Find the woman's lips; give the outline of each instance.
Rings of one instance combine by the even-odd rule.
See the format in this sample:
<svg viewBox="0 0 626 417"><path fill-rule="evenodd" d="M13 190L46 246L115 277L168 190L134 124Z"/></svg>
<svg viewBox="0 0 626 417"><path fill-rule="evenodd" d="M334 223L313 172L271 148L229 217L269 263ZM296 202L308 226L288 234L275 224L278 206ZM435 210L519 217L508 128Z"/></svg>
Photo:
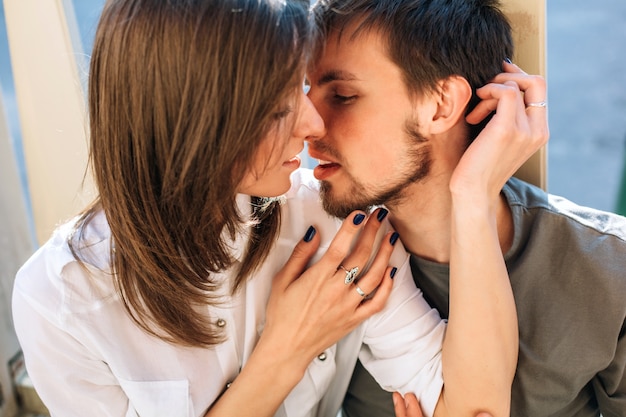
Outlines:
<svg viewBox="0 0 626 417"><path fill-rule="evenodd" d="M284 162L283 166L294 170L300 167L301 163L301 158L297 155L295 156L289 160Z"/></svg>

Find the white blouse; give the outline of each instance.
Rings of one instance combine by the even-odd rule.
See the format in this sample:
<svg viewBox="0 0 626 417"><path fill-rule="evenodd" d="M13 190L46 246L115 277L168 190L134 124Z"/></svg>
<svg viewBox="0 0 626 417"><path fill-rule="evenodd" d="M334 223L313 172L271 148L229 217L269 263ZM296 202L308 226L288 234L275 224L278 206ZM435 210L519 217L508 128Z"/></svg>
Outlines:
<svg viewBox="0 0 626 417"><path fill-rule="evenodd" d="M315 225L322 241L317 257L321 256L336 233L340 222L324 213L319 200L317 182L308 169L295 171L292 180L293 184L282 207L283 213L280 237L263 266L233 297L225 286L222 295L223 305L207 307L208 313L227 333L227 341L213 348L191 348L172 345L144 332L130 318L114 288L108 265L110 231L102 212L91 222L84 234L91 251L88 272L72 256L67 243L72 224L61 226L47 243L40 248L18 272L13 293L13 312L16 331L24 354L28 372L38 393L54 417L114 416L171 417L201 417L248 360L263 329L266 305L272 281L310 225ZM304 377L285 400L275 416L284 417L333 417L337 415L358 356L384 389L416 393L427 415L431 416L442 388L441 349L445 327L436 310L431 309L413 283L407 254L399 243L389 264L398 267L393 290L385 309L367 320L336 344L330 347L310 364ZM246 236L239 236L233 244L235 255L240 259ZM240 208L249 207L249 196L239 196ZM232 274L231 270L223 272L223 280L229 280Z"/></svg>

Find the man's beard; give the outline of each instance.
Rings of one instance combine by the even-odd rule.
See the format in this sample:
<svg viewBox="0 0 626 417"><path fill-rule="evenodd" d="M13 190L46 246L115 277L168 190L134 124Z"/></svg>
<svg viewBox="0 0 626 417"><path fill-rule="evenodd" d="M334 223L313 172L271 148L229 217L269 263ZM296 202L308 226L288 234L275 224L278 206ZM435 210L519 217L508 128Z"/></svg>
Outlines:
<svg viewBox="0 0 626 417"><path fill-rule="evenodd" d="M404 192L407 187L426 178L430 170L431 162L431 155L430 146L422 143L418 147L415 143L408 152L404 165L410 167L392 185L382 184L373 191L367 189L356 177L350 176L351 184L342 196L334 193L332 184L327 181L320 181L320 193L324 210L331 215L343 219L347 217L353 210L363 210L368 214L373 206L385 205L388 209L400 204L405 197Z"/></svg>

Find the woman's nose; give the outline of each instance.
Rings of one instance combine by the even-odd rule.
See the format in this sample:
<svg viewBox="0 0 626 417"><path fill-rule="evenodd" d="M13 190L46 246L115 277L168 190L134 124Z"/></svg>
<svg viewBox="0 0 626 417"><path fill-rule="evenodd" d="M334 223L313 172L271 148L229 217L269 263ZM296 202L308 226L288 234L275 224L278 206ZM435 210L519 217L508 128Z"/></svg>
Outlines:
<svg viewBox="0 0 626 417"><path fill-rule="evenodd" d="M325 126L322 118L316 109L308 96L304 95L301 103L300 110L301 113L299 118L298 125L294 132L297 136L302 137L306 140L313 140L325 136Z"/></svg>

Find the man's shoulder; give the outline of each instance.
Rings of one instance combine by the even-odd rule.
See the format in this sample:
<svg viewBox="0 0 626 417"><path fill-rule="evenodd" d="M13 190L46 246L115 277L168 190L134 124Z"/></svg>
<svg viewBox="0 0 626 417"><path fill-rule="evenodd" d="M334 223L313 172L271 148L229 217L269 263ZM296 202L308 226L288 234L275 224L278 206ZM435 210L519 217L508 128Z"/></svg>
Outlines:
<svg viewBox="0 0 626 417"><path fill-rule="evenodd" d="M626 311L623 296L626 288L626 217L579 205L565 198L551 194L517 179L507 182L504 192L509 201L515 224L514 246L506 256L519 319L521 349L515 381L513 382L511 416L572 416L576 410L594 410L599 408L595 398L590 398L585 388L593 376L604 372L602 378L610 386L618 386L623 373L617 364L621 361L615 354ZM573 363L584 364L583 368L569 366ZM604 371L611 368L617 371L612 375Z"/></svg>
<svg viewBox="0 0 626 417"><path fill-rule="evenodd" d="M588 233L592 235L609 235L626 244L626 217L613 213L577 204L564 197L548 193L537 187L514 178L505 185L504 192L514 215L527 215L533 218L533 222L548 223L548 219L561 227L569 225L574 228L582 234Z"/></svg>

